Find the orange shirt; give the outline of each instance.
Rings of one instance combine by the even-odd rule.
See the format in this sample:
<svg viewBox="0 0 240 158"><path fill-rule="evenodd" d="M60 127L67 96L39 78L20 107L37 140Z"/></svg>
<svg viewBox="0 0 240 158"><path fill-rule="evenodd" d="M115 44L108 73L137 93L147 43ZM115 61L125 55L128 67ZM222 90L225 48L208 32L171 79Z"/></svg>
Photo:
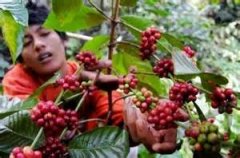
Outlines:
<svg viewBox="0 0 240 158"><path fill-rule="evenodd" d="M12 69L4 76L3 83L4 94L13 97L18 97L21 99L25 99L29 96L39 87L43 84L38 79L33 73L26 69L25 69L23 64L16 64L13 69ZM89 119L94 118L102 118L104 119L108 111L108 97L106 92L100 90L96 90L91 97L90 95L87 99L86 105L89 112L87 114ZM46 101L49 100L53 100L53 102L61 91L61 87L50 85L44 89L38 99ZM113 108L112 121L114 125L120 124L123 120L123 100L119 100L118 102L114 104ZM68 62L67 67L68 65L68 74L72 74L78 69L78 64L74 62ZM87 129L92 129L98 124L95 122L88 122L87 125ZM113 101L121 97L119 93L113 91Z"/></svg>

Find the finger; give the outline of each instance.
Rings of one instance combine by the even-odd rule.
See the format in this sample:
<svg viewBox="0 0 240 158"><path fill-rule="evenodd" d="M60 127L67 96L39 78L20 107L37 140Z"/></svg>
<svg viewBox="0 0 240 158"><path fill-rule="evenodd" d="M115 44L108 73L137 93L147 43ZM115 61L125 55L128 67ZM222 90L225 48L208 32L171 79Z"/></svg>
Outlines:
<svg viewBox="0 0 240 158"><path fill-rule="evenodd" d="M177 136L177 129L175 128L169 128L171 129L164 130L163 129L162 134L164 134L163 142L177 143L176 142L177 137L176 139Z"/></svg>
<svg viewBox="0 0 240 158"><path fill-rule="evenodd" d="M155 152L163 154L169 154L173 153L176 149L176 143L171 143L167 142L165 143L157 143L152 145L152 150Z"/></svg>
<svg viewBox="0 0 240 158"><path fill-rule="evenodd" d="M189 120L189 116L182 108L178 108L176 112L175 113L176 116L178 121L185 121Z"/></svg>
<svg viewBox="0 0 240 158"><path fill-rule="evenodd" d="M101 69L104 68L108 68L112 66L112 61L107 59L105 60L100 60L98 64L97 68Z"/></svg>

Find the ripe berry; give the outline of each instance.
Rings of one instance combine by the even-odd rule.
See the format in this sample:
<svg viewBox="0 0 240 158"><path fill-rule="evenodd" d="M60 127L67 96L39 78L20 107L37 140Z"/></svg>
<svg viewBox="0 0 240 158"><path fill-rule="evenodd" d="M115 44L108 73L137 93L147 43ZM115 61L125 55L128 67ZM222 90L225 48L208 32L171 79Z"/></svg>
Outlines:
<svg viewBox="0 0 240 158"><path fill-rule="evenodd" d="M142 35L140 47L140 55L143 60L145 59L149 59L152 54L155 53L155 52L157 48L156 44L158 39L160 39L161 35L161 34L156 28L152 27L149 28L142 32Z"/></svg>
<svg viewBox="0 0 240 158"><path fill-rule="evenodd" d="M176 118L174 114L175 114L178 109L178 106L173 102L169 100L163 100L165 101L160 101L157 106L150 111L148 116L147 120L149 123L154 125L153 127L158 130L161 129L165 129L173 127L176 127L176 123L175 125L174 121L179 121L178 118Z"/></svg>
<svg viewBox="0 0 240 158"><path fill-rule="evenodd" d="M56 106L52 101L48 101L46 102L40 101L31 111L31 119L38 125L36 126L44 127L45 134L50 135L55 135L60 134L60 133L67 125L67 123L64 118L65 114L65 111Z"/></svg>
<svg viewBox="0 0 240 158"><path fill-rule="evenodd" d="M183 49L184 52L189 58L193 58L191 57L195 56L196 52L193 50L192 49L190 46L185 46Z"/></svg>
<svg viewBox="0 0 240 158"><path fill-rule="evenodd" d="M191 83L181 82L176 82L178 83L174 83L174 84L171 88L169 92L169 96L170 100L174 101L175 102L180 106L181 106L186 102L195 101L197 99L196 96L198 93L199 92L197 88L192 85Z"/></svg>
<svg viewBox="0 0 240 158"><path fill-rule="evenodd" d="M232 112L232 108L236 106L237 104L237 100L236 96L233 91L232 89L226 88L215 87L211 96L211 106L214 108L218 108L219 113L227 112L227 113L231 114Z"/></svg>
<svg viewBox="0 0 240 158"><path fill-rule="evenodd" d="M76 59L81 63L79 64L83 64L84 68L87 70L95 70L99 62L98 61L93 53L89 51L84 51L76 55Z"/></svg>
<svg viewBox="0 0 240 158"><path fill-rule="evenodd" d="M162 59L156 62L154 67L153 68L153 72L154 72L160 76L158 77L165 77L169 78L169 75L173 75L174 68L173 63L171 59Z"/></svg>
<svg viewBox="0 0 240 158"><path fill-rule="evenodd" d="M62 144L58 138L49 137L44 141L46 141L44 145L45 146L40 147L40 151L42 151L43 157L46 158L63 158L67 156L65 155L69 154L67 152L67 148Z"/></svg>
<svg viewBox="0 0 240 158"><path fill-rule="evenodd" d="M131 90L136 88L138 81L138 80L134 74L127 74L129 75L119 78L118 83L119 81L119 89L123 91L123 93L128 94Z"/></svg>
<svg viewBox="0 0 240 158"><path fill-rule="evenodd" d="M26 146L22 148L20 147L15 147L10 154L10 158L42 158L42 155L40 151L33 151L33 150L30 146Z"/></svg>
<svg viewBox="0 0 240 158"><path fill-rule="evenodd" d="M57 84L62 86L64 90L77 91L75 90L79 89L80 84L76 75L68 75L64 76L64 77L57 80L56 82Z"/></svg>

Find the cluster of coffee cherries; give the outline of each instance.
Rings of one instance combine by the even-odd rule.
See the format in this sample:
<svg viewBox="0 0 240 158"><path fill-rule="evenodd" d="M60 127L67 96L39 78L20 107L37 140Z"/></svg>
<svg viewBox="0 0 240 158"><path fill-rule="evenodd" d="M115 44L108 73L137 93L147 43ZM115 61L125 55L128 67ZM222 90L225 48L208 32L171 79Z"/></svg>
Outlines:
<svg viewBox="0 0 240 158"><path fill-rule="evenodd" d="M77 123L78 123L78 119L77 114L75 111L69 111L71 110L66 111L58 107L51 101L49 101L45 102L41 101L31 110L31 118L37 125L38 126L43 127L46 135L49 136L58 136L62 131L65 127L69 127L71 129L73 129ZM71 127L73 125L74 127Z"/></svg>
<svg viewBox="0 0 240 158"><path fill-rule="evenodd" d="M217 126L207 121L201 123L195 122L193 122L190 128L186 129L185 132L186 137L188 137L190 145L194 146L193 147L193 150L195 151L202 152L200 151L213 152L219 152L220 150L220 144L222 140L223 142L223 136L219 133L218 128Z"/></svg>
<svg viewBox="0 0 240 158"><path fill-rule="evenodd" d="M199 90L190 83L184 82L177 82L170 88L169 95L169 99L175 102L180 106L182 106L185 102L189 102L194 101L197 99L196 95L198 94Z"/></svg>
<svg viewBox="0 0 240 158"><path fill-rule="evenodd" d="M159 102L156 107L155 107L150 111L148 115L147 120L150 124L153 124L153 126L156 130L172 128L177 127L175 123L173 122L178 121L185 121L181 113L177 110L179 110L178 104L177 106L175 102L168 100L162 100L164 101L159 101Z"/></svg>
<svg viewBox="0 0 240 158"><path fill-rule="evenodd" d="M184 53L190 58L194 57L196 53L193 49L192 51L192 48L189 46L185 46L183 49Z"/></svg>
<svg viewBox="0 0 240 158"><path fill-rule="evenodd" d="M155 53L155 52L157 48L156 44L158 39L160 39L161 35L161 34L156 28L152 27L151 27L149 28L148 28L144 31L142 32L141 36L140 51L140 55L143 60L145 59L149 59L152 54Z"/></svg>
<svg viewBox="0 0 240 158"><path fill-rule="evenodd" d="M76 59L81 63L79 64L83 64L84 68L87 70L95 70L96 66L100 63L99 62L96 57L92 52L88 51L84 51L80 52L80 53L76 55Z"/></svg>
<svg viewBox="0 0 240 158"><path fill-rule="evenodd" d="M232 108L236 106L237 104L237 100L236 96L233 91L232 89L228 88L215 87L211 96L211 106L214 108L218 108L219 113L223 113L226 112L230 114L232 113Z"/></svg>
<svg viewBox="0 0 240 158"><path fill-rule="evenodd" d="M143 87L141 90L136 92L135 95L132 100L133 104L140 109L141 112L143 113L150 109L150 107L155 107L159 99L158 98L153 96L152 92Z"/></svg>
<svg viewBox="0 0 240 158"><path fill-rule="evenodd" d="M138 78L137 80L136 75L132 74L128 74L128 75L121 77L118 79L119 85L119 89L123 91L123 93L127 94L132 90L130 89L135 89L137 85L138 81Z"/></svg>
<svg viewBox="0 0 240 158"><path fill-rule="evenodd" d="M59 79L55 82L59 85L62 86L64 90L66 90L75 91L79 89L80 84L76 75L72 74L74 75L67 75L62 78Z"/></svg>
<svg viewBox="0 0 240 158"><path fill-rule="evenodd" d="M174 70L174 66L172 60L173 59L169 59L165 58L166 59L162 59L156 62L154 67L153 68L153 72L154 72L160 77L164 77L169 78L169 75L173 75Z"/></svg>
<svg viewBox="0 0 240 158"><path fill-rule="evenodd" d="M41 152L36 150L35 152L30 146L26 146L22 148L21 147L17 147L13 148L13 149L10 154L9 158L42 158L42 154Z"/></svg>
<svg viewBox="0 0 240 158"><path fill-rule="evenodd" d="M93 81L91 80L87 80L89 81L82 81L79 88L81 92L85 92L83 93L88 92L88 96L89 94L91 96L93 93L97 88L97 87L93 85Z"/></svg>
<svg viewBox="0 0 240 158"><path fill-rule="evenodd" d="M63 144L61 142L58 138L50 137L49 137L45 140L45 144L41 147L40 146L40 150L42 153L44 158L65 158L69 156L67 150L66 146Z"/></svg>

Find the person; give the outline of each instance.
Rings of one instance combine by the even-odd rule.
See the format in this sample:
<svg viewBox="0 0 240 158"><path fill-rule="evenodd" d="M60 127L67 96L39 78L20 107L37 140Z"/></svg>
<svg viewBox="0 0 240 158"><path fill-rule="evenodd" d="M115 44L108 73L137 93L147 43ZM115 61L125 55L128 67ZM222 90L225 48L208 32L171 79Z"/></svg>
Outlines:
<svg viewBox="0 0 240 158"><path fill-rule="evenodd" d="M66 38L63 33L47 29L42 26L48 15L48 9L43 6L38 6L30 2L26 5L29 13L29 26L26 28L24 38L24 44L23 49L16 65L4 75L3 84L4 94L13 97L18 97L21 99L25 99L31 95L34 91L50 78L58 71L60 72L62 76L75 73L78 68L78 64L67 60L65 56L65 46ZM113 107L113 111L111 119L113 125L121 126L124 122L133 142L137 144L142 142L151 152L170 153L176 150L176 129L172 129L156 131L147 123L146 118L138 109L131 107L122 100L119 100ZM83 114L89 118L105 118L108 111L108 97L106 92L102 90L98 90L93 93L93 95L88 97L86 103L86 110ZM106 90L114 90L118 84L118 77L111 75L100 74L97 80L97 86ZM40 100L55 100L57 96L61 91L61 87L54 85L50 85L43 90L39 97ZM93 79L96 77L96 73L91 71L81 71L80 76L81 79ZM105 68L111 66L111 61L101 61L98 67ZM89 122L86 126L87 131L97 126L97 122ZM118 92L113 91L113 100L114 100L122 96Z"/></svg>

